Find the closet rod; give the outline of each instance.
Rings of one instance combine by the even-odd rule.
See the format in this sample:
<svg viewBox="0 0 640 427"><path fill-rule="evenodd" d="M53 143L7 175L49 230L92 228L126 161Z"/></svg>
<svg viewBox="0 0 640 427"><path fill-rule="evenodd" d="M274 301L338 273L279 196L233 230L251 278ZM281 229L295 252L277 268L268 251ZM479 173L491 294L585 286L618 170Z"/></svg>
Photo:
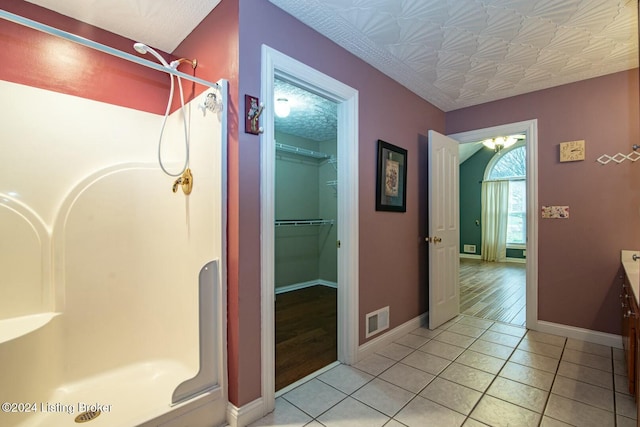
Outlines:
<svg viewBox="0 0 640 427"><path fill-rule="evenodd" d="M330 159L334 156L328 154L311 150L279 143L275 143L276 150L291 153L318 159Z"/></svg>
<svg viewBox="0 0 640 427"><path fill-rule="evenodd" d="M331 219L332 220L312 219L306 220L275 220L275 226L313 226L330 225L334 225L335 220Z"/></svg>

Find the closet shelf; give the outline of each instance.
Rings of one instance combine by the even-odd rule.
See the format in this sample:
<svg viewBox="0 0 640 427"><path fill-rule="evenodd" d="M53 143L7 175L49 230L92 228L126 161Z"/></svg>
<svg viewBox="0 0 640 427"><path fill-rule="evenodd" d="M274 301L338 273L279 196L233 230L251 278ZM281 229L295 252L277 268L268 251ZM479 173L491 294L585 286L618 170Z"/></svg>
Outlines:
<svg viewBox="0 0 640 427"><path fill-rule="evenodd" d="M315 226L330 225L334 225L335 220L331 219L332 220L316 219L300 219L296 220L275 220L275 227L282 226Z"/></svg>
<svg viewBox="0 0 640 427"><path fill-rule="evenodd" d="M277 151L287 152L317 159L335 159L332 155L302 148L284 144L276 142L275 146Z"/></svg>

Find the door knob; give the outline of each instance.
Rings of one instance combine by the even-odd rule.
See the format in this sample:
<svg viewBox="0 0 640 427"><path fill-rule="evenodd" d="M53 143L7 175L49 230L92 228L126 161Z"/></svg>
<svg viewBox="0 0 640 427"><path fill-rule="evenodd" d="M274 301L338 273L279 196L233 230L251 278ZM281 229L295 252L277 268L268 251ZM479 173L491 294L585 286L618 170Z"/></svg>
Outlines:
<svg viewBox="0 0 640 427"><path fill-rule="evenodd" d="M442 242L442 238L435 236L437 237L433 237L433 242L437 244L438 243Z"/></svg>

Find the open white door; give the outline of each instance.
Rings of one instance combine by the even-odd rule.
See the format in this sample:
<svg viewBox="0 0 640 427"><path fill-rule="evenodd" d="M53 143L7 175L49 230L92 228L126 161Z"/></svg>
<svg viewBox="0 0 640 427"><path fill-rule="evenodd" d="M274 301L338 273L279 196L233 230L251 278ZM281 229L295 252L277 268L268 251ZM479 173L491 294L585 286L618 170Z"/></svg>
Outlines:
<svg viewBox="0 0 640 427"><path fill-rule="evenodd" d="M429 245L429 309L428 316L430 329L434 329L459 314L459 153L459 147L457 141L431 130L428 134L428 235L426 239Z"/></svg>

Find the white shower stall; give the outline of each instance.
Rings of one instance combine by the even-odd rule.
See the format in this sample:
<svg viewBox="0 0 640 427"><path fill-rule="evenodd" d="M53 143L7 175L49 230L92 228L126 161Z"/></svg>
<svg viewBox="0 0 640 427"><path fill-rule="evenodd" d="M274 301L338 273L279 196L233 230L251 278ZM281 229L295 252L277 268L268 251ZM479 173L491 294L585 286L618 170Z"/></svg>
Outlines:
<svg viewBox="0 0 640 427"><path fill-rule="evenodd" d="M193 172L193 192L189 195L172 191L175 178L165 175L158 166L158 139L164 116L0 80L2 123L0 131L0 255L0 402L11 403L0 411L0 425L5 427L70 426L90 418L90 426L199 426L222 425L226 418L226 266L225 253L226 207L227 81L219 80L185 105L190 141L190 167ZM179 170L184 158L183 112L179 109L167 118L162 156L168 169ZM219 106L215 111L205 107L214 98Z"/></svg>

